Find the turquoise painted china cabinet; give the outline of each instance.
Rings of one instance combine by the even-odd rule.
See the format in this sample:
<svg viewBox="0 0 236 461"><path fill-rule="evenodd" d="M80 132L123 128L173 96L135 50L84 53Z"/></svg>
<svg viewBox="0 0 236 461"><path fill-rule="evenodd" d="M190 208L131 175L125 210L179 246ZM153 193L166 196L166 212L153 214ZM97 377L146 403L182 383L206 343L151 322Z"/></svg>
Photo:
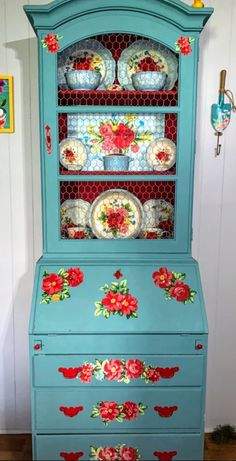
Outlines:
<svg viewBox="0 0 236 461"><path fill-rule="evenodd" d="M38 37L40 104L41 165L43 218L43 256L37 263L30 324L30 349L32 380L32 415L34 460L80 460L122 461L149 460L203 460L204 417L207 344L207 323L198 265L191 255L192 223L192 204L199 35L214 10L207 8L193 8L178 0L55 0L48 4L26 6L25 11Z"/></svg>

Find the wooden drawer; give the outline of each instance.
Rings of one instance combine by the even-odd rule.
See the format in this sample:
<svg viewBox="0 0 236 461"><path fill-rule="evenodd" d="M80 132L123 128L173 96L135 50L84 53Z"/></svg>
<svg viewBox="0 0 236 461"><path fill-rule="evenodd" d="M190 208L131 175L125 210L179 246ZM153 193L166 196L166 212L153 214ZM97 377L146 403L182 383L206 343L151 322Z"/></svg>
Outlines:
<svg viewBox="0 0 236 461"><path fill-rule="evenodd" d="M36 390L35 395L35 424L38 431L53 430L87 432L91 430L97 432L104 431L108 433L112 431L121 432L159 430L174 429L180 431L184 429L189 432L193 430L200 430L201 424L202 393L200 388L177 388L167 389L163 388L157 389L140 387L136 388L116 389L106 388L71 390Z"/></svg>
<svg viewBox="0 0 236 461"><path fill-rule="evenodd" d="M33 382L36 387L51 386L75 387L102 386L127 386L126 381L118 382L121 377L128 373L130 377L130 385L141 386L198 386L202 385L204 379L205 361L203 356L199 355L177 356L166 356L160 355L145 356L141 355L117 356L72 355L66 356L61 355L49 356L38 355L33 358ZM86 379L81 371L81 368L85 362L94 365L97 359L102 362L109 361L109 371L104 374L101 370L96 374L94 371L90 381L86 382L80 381ZM157 376L152 378L146 383L144 379L136 378L143 369L141 376L144 376L145 367L157 368L160 379L156 382ZM117 364L118 369L112 373L113 365ZM119 373L119 366L124 368L122 374ZM112 358L115 362L111 362Z"/></svg>
<svg viewBox="0 0 236 461"><path fill-rule="evenodd" d="M142 461L162 460L185 461L198 461L203 458L203 437L199 434L148 434L144 435L136 434L125 435L127 434L97 435L92 434L86 435L75 435L40 435L35 437L35 441L36 459L44 461L64 460L68 461L87 460L97 460L102 458L97 458L94 450L94 456L91 456L92 447L95 449L99 447L111 447L115 450L119 446L124 444L126 449L133 449L132 457L126 458L134 461L138 460L138 455L140 455Z"/></svg>

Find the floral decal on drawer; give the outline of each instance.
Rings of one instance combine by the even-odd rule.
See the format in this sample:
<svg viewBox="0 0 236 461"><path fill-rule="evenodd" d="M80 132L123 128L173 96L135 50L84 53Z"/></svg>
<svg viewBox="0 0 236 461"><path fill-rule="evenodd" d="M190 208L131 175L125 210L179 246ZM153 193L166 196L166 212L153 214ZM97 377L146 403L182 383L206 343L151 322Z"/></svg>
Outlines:
<svg viewBox="0 0 236 461"><path fill-rule="evenodd" d="M110 446L102 447L97 447L91 446L90 457L91 460L98 461L137 461L141 459L141 456L138 449L136 448L130 447L124 444L114 447Z"/></svg>
<svg viewBox="0 0 236 461"><path fill-rule="evenodd" d="M152 274L152 277L154 281L154 284L165 291L165 299L169 300L174 299L179 302L186 304L190 302L193 303L195 299L196 291L183 282L186 276L186 273L180 273L172 272L165 268L161 267L160 269Z"/></svg>
<svg viewBox="0 0 236 461"><path fill-rule="evenodd" d="M93 406L91 417L93 418L100 417L105 425L107 425L113 421L117 421L117 422L121 423L125 420L129 421L135 419L140 415L144 415L145 411L148 407L142 403L136 403L131 401L127 401L122 404L118 404L117 402L102 401Z"/></svg>
<svg viewBox="0 0 236 461"><path fill-rule="evenodd" d="M115 315L124 316L128 319L131 317L136 319L138 317L137 313L138 307L138 300L129 293L128 282L125 278L119 281L119 278L123 276L118 269L114 275L117 281L113 281L110 285L106 284L99 289L105 293L105 295L101 301L95 302L95 316L103 315L105 318L109 318L111 314Z"/></svg>
<svg viewBox="0 0 236 461"><path fill-rule="evenodd" d="M78 379L84 383L90 383L93 377L99 381L107 380L112 381L122 382L126 384L130 383L132 379L141 379L146 383L153 383L157 382L161 379L172 379L180 370L179 366L171 367L155 367L150 365L146 365L145 362L138 359L129 359L131 360L118 359L102 360L96 359L94 363L85 363L79 367L71 368L59 367L58 372L62 374L65 379Z"/></svg>
<svg viewBox="0 0 236 461"><path fill-rule="evenodd" d="M84 274L79 267L64 270L62 267L57 273L49 273L45 271L43 275L42 289L43 291L41 302L41 304L48 304L52 301L53 302L63 301L71 296L70 289L79 286L83 282L84 278Z"/></svg>

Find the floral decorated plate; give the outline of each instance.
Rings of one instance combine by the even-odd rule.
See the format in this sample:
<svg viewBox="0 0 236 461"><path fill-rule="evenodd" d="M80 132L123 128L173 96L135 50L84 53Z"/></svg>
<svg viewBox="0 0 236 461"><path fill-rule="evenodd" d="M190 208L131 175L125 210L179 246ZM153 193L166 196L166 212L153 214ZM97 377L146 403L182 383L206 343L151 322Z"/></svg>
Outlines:
<svg viewBox="0 0 236 461"><path fill-rule="evenodd" d="M176 159L176 147L175 143L170 140L165 138L154 141L150 144L147 150L147 162L154 170L159 171L166 171L170 169L175 163Z"/></svg>
<svg viewBox="0 0 236 461"><path fill-rule="evenodd" d="M174 215L174 209L171 203L166 201L162 199L153 199L146 201L143 206L144 214L144 221L143 228L154 228L158 227L161 222L166 221L173 221Z"/></svg>
<svg viewBox="0 0 236 461"><path fill-rule="evenodd" d="M136 197L128 191L120 189L114 189L102 193L93 203L90 210L89 219L91 228L96 237L100 239L129 239L137 237L141 230L143 219L143 212L142 205Z"/></svg>
<svg viewBox="0 0 236 461"><path fill-rule="evenodd" d="M60 155L60 162L66 169L71 170L77 171L82 169L87 159L87 154L86 149L83 143L75 138L67 138L61 142L59 147Z"/></svg>
<svg viewBox="0 0 236 461"><path fill-rule="evenodd" d="M127 90L135 90L132 81L132 75L137 72L144 71L151 71L153 70L167 73L167 78L163 90L172 90L178 77L178 61L174 53L172 52L166 47L152 40L138 40L125 49L122 53L118 63L118 79L120 84Z"/></svg>
<svg viewBox="0 0 236 461"><path fill-rule="evenodd" d="M98 90L104 89L108 86L113 84L115 80L116 63L112 56L111 52L107 49L96 39L87 39L79 42L61 52L58 58L58 84L64 86L65 86L66 82L64 74L70 70L74 69L81 70L94 70L101 73L101 78Z"/></svg>
<svg viewBox="0 0 236 461"><path fill-rule="evenodd" d="M86 201L81 199L77 199L73 200L69 199L62 203L61 208L61 223L62 227L65 226L73 226L71 225L78 226L82 226L86 227L88 224L89 219L89 215L90 203Z"/></svg>

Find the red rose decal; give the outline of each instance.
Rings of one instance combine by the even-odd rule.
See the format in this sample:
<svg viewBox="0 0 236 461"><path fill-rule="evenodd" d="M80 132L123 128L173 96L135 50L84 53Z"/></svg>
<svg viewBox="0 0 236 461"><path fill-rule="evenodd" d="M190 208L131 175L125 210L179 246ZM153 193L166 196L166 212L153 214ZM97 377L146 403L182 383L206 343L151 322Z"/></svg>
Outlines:
<svg viewBox="0 0 236 461"><path fill-rule="evenodd" d="M91 381L94 369L94 366L90 364L84 364L82 367L80 377L79 375L79 379L83 382L88 383Z"/></svg>
<svg viewBox="0 0 236 461"><path fill-rule="evenodd" d="M44 39L45 43L48 45L52 45L58 42L57 41L56 35L52 34L48 34Z"/></svg>
<svg viewBox="0 0 236 461"><path fill-rule="evenodd" d="M100 405L99 411L101 418L105 421L112 421L118 416L120 412L118 408L118 406L116 402L102 402Z"/></svg>
<svg viewBox="0 0 236 461"><path fill-rule="evenodd" d="M123 461L136 461L139 459L139 455L137 449L136 449L132 447L122 446L120 449L120 460Z"/></svg>
<svg viewBox="0 0 236 461"><path fill-rule="evenodd" d="M60 48L58 42L61 38L62 40L62 36L53 34L47 34L41 42L42 42L43 48L47 48L49 52L53 53L57 52Z"/></svg>
<svg viewBox="0 0 236 461"><path fill-rule="evenodd" d="M84 273L79 269L81 268L71 268L67 270L68 276L67 280L70 287L76 287L82 283L84 279Z"/></svg>
<svg viewBox="0 0 236 461"><path fill-rule="evenodd" d="M180 281L177 280L171 288L170 287L169 293L171 297L176 298L176 300L182 302L187 300L190 296L190 290L189 286Z"/></svg>
<svg viewBox="0 0 236 461"><path fill-rule="evenodd" d="M123 300L123 295L122 295L119 293L115 293L111 291L109 291L106 295L106 297L102 299L102 305L106 307L109 312L113 312L121 309L121 304Z"/></svg>
<svg viewBox="0 0 236 461"><path fill-rule="evenodd" d="M122 360L110 360L104 364L104 371L108 380L120 380L122 376L123 370L124 372L124 367L121 361Z"/></svg>
<svg viewBox="0 0 236 461"><path fill-rule="evenodd" d="M98 453L98 459L102 461L117 461L117 453L115 448L111 447L103 447L105 448L101 448Z"/></svg>
<svg viewBox="0 0 236 461"><path fill-rule="evenodd" d="M169 272L167 268L160 268L159 271L154 272L152 275L153 281L154 279L154 284L165 290L165 297L168 301L174 298L179 302L183 302L185 304L189 302L194 302L194 298L197 292L191 288L186 284L183 281L187 275L184 273Z"/></svg>
<svg viewBox="0 0 236 461"><path fill-rule="evenodd" d="M134 378L140 378L140 377L144 370L144 366L142 362L140 360L136 359L134 360L127 360L126 363L126 371L125 375L129 378L133 379Z"/></svg>
<svg viewBox="0 0 236 461"><path fill-rule="evenodd" d="M187 37L183 36L181 36L177 42L181 48L185 46L189 45L189 41Z"/></svg>
<svg viewBox="0 0 236 461"><path fill-rule="evenodd" d="M119 281L113 281L110 286L106 283L102 288L101 286L101 291L105 292L105 297L100 301L95 302L96 309L95 312L95 316L105 315L103 316L108 319L111 314L116 315L124 316L125 315L128 320L130 317L137 318L138 300L129 293L128 282L127 280L119 280L123 276L120 269L113 274L115 278Z"/></svg>
<svg viewBox="0 0 236 461"><path fill-rule="evenodd" d="M93 446L91 446L91 448L90 459L102 461L137 461L142 458L141 457L137 448L129 447L125 445L119 445L115 447L101 447L97 448Z"/></svg>
<svg viewBox="0 0 236 461"><path fill-rule="evenodd" d="M177 41L175 45L176 45L176 51L177 51L186 56L190 54L192 51L191 43L196 39L189 37L181 36L178 41Z"/></svg>
<svg viewBox="0 0 236 461"><path fill-rule="evenodd" d="M146 375L149 381L154 383L155 382L159 381L161 376L157 368L151 367L150 366L145 369Z"/></svg>
<svg viewBox="0 0 236 461"><path fill-rule="evenodd" d="M57 42L50 45L48 45L48 51L52 53L56 53L60 48L58 43Z"/></svg>
<svg viewBox="0 0 236 461"><path fill-rule="evenodd" d="M133 402L129 401L128 401L123 404L122 414L123 412L125 416L124 419L129 420L135 419L138 415L139 413L139 408L137 404Z"/></svg>
<svg viewBox="0 0 236 461"><path fill-rule="evenodd" d="M54 293L58 293L62 291L63 287L63 283L64 281L62 277L57 275L53 273L48 276L46 276L43 280L42 286L42 290L46 293L50 295L53 295Z"/></svg>
<svg viewBox="0 0 236 461"><path fill-rule="evenodd" d="M168 269L166 268L160 268L159 271L153 273L152 277L154 281L155 285L159 286L161 288L166 288L170 286L171 286L172 282L173 275L172 272L168 271Z"/></svg>
<svg viewBox="0 0 236 461"><path fill-rule="evenodd" d="M137 298L134 297L129 294L126 294L124 297L120 308L124 315L128 316L132 314L130 313L137 311L138 307L138 302Z"/></svg>

